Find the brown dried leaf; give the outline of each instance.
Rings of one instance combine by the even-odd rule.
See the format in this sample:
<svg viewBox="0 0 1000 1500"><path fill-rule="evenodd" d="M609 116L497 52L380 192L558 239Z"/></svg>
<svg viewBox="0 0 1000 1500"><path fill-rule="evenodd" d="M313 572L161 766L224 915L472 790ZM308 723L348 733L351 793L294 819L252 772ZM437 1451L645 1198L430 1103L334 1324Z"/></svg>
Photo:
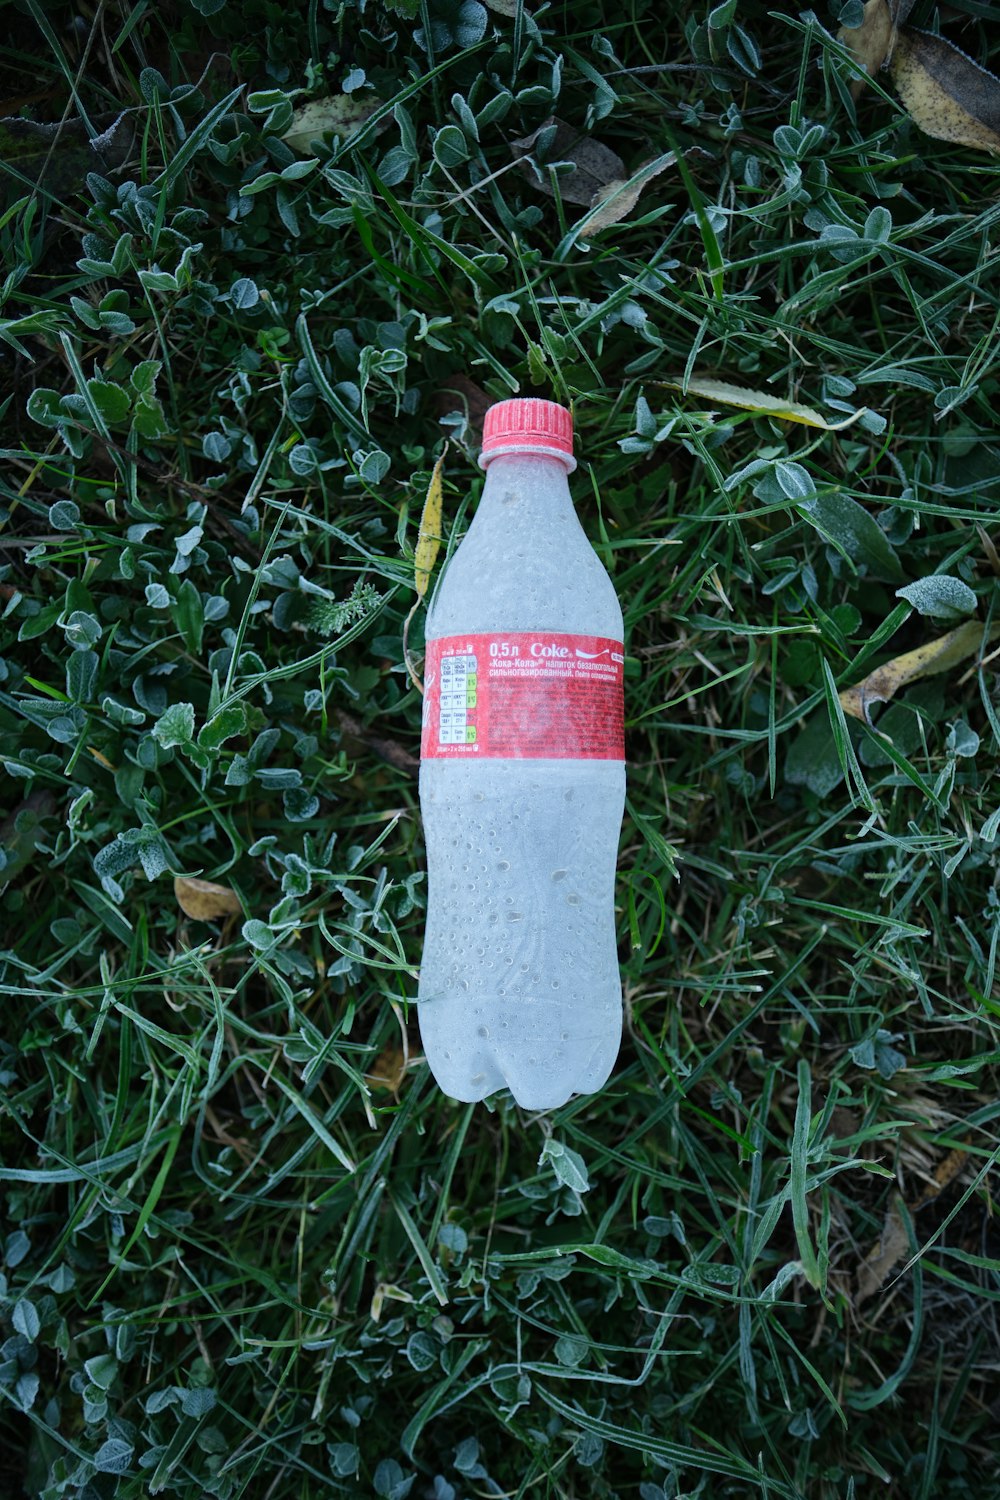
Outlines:
<svg viewBox="0 0 1000 1500"><path fill-rule="evenodd" d="M377 1058L371 1071L365 1074L365 1079L371 1088L397 1092L404 1079L408 1064L408 1057L405 1051L394 1044L389 1044Z"/></svg>
<svg viewBox="0 0 1000 1500"><path fill-rule="evenodd" d="M994 575L1000 578L1000 556L992 539L981 525L977 523L976 529L982 543L984 552Z"/></svg>
<svg viewBox="0 0 1000 1500"><path fill-rule="evenodd" d="M890 1274L908 1252L910 1244L904 1214L903 1199L897 1195L888 1210L879 1242L874 1246L858 1269L856 1302L858 1306L882 1287ZM949 1151L935 1169L931 1180L917 1200L909 1205L907 1212L913 1214L937 1198L960 1175L968 1156L968 1150L962 1146Z"/></svg>
<svg viewBox="0 0 1000 1500"><path fill-rule="evenodd" d="M626 176L624 162L614 151L553 116L532 133L511 143L514 154L521 162L521 170L530 183L552 198L558 193L561 200L581 205L588 210L576 223L576 232L582 238L588 238L623 219L631 212L648 182L676 161L675 153L669 152L643 164L630 177ZM544 145L545 163L536 163L528 160L543 132L554 132ZM547 167L570 161L574 168L568 173L553 174ZM690 147L684 155L705 154L700 147Z"/></svg>
<svg viewBox="0 0 1000 1500"><path fill-rule="evenodd" d="M367 728L358 720L344 711L339 709L334 712L343 733L373 751L376 756L410 776L416 776L419 771L420 760L404 747L392 739L382 736Z"/></svg>
<svg viewBox="0 0 1000 1500"><path fill-rule="evenodd" d="M913 1207L914 1211L935 1200L961 1173L968 1157L968 1149L961 1147L951 1149L934 1171L932 1180L926 1187Z"/></svg>
<svg viewBox="0 0 1000 1500"><path fill-rule="evenodd" d="M844 712L871 725L870 704L887 702L901 689L913 681L947 671L978 649L982 639L982 625L975 621L969 621L944 635L882 665L859 683L840 692L839 696ZM1000 625L990 633L990 640L1000 634Z"/></svg>
<svg viewBox="0 0 1000 1500"><path fill-rule="evenodd" d="M547 120L536 130L524 138L515 139L511 144L515 157L521 159L521 169L528 181L551 197L555 196L551 173L543 167L539 178L538 169L527 160L542 133L555 127L555 132L546 150L546 160L551 163L571 161L574 169L566 175L558 174L558 189L561 200L591 207L598 193L614 184L620 184L625 175L624 162L614 151L588 136L582 134L566 122L553 117Z"/></svg>
<svg viewBox="0 0 1000 1500"><path fill-rule="evenodd" d="M938 36L911 30L900 35L892 67L892 77L902 102L920 129L933 137L1000 154L1000 79L983 69L964 53Z"/></svg>
<svg viewBox="0 0 1000 1500"><path fill-rule="evenodd" d="M191 877L177 876L174 881L174 891L178 905L191 920L210 921L223 916L239 914L243 909L238 896L230 887Z"/></svg>
<svg viewBox="0 0 1000 1500"><path fill-rule="evenodd" d="M858 1268L856 1302L857 1307L881 1288L891 1273L909 1251L909 1237L904 1217L903 1199L896 1195L887 1213L879 1242L872 1249Z"/></svg>
<svg viewBox="0 0 1000 1500"><path fill-rule="evenodd" d="M220 1144L231 1147L240 1158L244 1165L249 1165L254 1157L254 1152L247 1139L242 1136L233 1136L228 1130L219 1116L210 1105L205 1105L206 1117L215 1134L215 1138Z"/></svg>
<svg viewBox="0 0 1000 1500"><path fill-rule="evenodd" d="M458 409L465 408L468 418L468 439L470 447L478 448L481 443L484 418L492 400L482 388L461 371L448 376L448 382L435 393L434 405L438 416L444 416Z"/></svg>

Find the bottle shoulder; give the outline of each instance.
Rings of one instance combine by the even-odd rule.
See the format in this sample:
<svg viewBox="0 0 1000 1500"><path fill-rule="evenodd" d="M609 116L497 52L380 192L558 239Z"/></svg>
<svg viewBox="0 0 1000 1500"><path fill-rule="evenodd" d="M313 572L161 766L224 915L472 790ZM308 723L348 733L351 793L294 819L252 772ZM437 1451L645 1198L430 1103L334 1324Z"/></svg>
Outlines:
<svg viewBox="0 0 1000 1500"><path fill-rule="evenodd" d="M523 469L489 475L480 506L467 533L449 561L434 593L427 623L427 638L469 631L545 629L622 639L622 615L613 584L591 543L574 509L564 471L544 474L545 483L526 483Z"/></svg>
<svg viewBox="0 0 1000 1500"><path fill-rule="evenodd" d="M525 538L497 544L487 534L474 538L471 531L450 560L433 597L427 623L427 638L470 631L539 629L622 638L622 614L612 580L580 528L575 539L565 535L557 545L539 545L537 539Z"/></svg>

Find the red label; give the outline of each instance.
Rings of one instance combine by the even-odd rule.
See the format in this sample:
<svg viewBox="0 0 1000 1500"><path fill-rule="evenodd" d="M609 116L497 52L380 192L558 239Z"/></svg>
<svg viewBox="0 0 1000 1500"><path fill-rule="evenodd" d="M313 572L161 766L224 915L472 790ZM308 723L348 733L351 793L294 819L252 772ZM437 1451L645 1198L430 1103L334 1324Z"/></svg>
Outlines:
<svg viewBox="0 0 1000 1500"><path fill-rule="evenodd" d="M623 699L623 644L610 638L547 632L495 632L443 638L427 642L421 755L425 758L556 758L624 760Z"/></svg>

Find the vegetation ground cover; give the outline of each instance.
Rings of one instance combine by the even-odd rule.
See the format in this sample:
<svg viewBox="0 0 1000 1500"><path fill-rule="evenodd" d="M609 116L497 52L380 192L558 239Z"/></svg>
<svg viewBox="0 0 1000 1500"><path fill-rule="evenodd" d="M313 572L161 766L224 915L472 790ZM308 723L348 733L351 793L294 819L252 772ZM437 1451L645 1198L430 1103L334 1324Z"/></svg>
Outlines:
<svg viewBox="0 0 1000 1500"><path fill-rule="evenodd" d="M862 7L551 5L445 0L279 6L266 0L109 0L92 8L28 1L9 9L4 63L2 678L4 1039L0 1045L0 1493L43 1497L409 1495L805 1497L997 1495L1000 1263L995 1211L998 1048L997 581L1000 571L995 159L919 133L881 73L853 98L840 24L858 25ZM415 776L421 700L402 651L422 498L443 452L445 549L459 541L478 496L477 431L486 402L522 392L573 403L579 514L618 588L626 617L629 796L617 886L627 1035L609 1086L548 1116L449 1102L421 1062L413 1003L426 892ZM1000 42L979 0L913 11L987 67ZM812 409L795 421L704 384L720 381ZM408 640L419 669L421 611Z"/></svg>

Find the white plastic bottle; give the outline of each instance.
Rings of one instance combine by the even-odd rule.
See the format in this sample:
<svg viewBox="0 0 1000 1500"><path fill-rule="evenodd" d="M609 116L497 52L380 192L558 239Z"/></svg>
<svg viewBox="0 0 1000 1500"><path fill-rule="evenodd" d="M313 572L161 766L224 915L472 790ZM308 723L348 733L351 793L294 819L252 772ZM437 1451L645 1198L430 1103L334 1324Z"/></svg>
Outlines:
<svg viewBox="0 0 1000 1500"><path fill-rule="evenodd" d="M549 1109L602 1086L614 1065L620 1044L622 1016L614 905L614 878L625 791L623 735L623 620L614 587L575 516L567 476L574 468L571 414L553 402L524 398L496 404L486 413L481 464L487 475L477 514L436 590L427 622L420 796L428 859L428 911L418 996L418 1015L425 1054L441 1090L457 1100L474 1101L506 1086L525 1109Z"/></svg>

